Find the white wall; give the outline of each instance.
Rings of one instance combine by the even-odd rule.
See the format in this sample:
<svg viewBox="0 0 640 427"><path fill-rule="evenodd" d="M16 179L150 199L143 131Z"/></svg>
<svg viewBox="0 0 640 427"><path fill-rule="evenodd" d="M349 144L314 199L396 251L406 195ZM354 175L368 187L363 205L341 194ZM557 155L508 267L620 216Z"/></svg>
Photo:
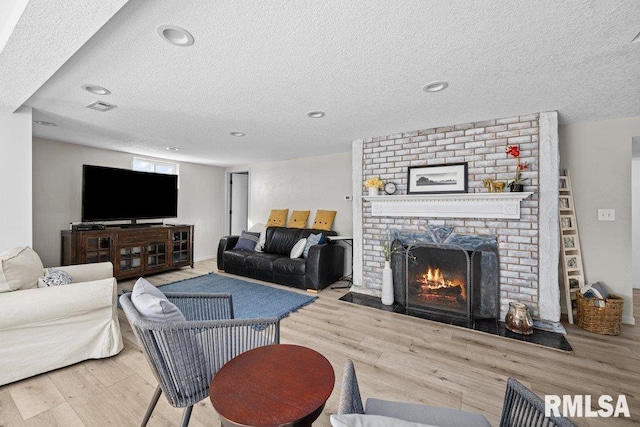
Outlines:
<svg viewBox="0 0 640 427"><path fill-rule="evenodd" d="M18 112L10 114L0 114L0 182L4 183L2 193L0 209L0 251L16 246L31 246L33 242L32 225L32 114L31 108L21 108Z"/></svg>
<svg viewBox="0 0 640 427"><path fill-rule="evenodd" d="M631 118L564 125L559 127L560 153L560 166L569 170L571 178L586 278L587 282L603 281L610 291L625 298L623 316L623 323L634 323L633 312L632 277L631 262L632 236L631 175L632 137L640 135L640 116ZM599 208L615 209L615 222L597 221L597 212Z"/></svg>
<svg viewBox="0 0 640 427"><path fill-rule="evenodd" d="M133 154L106 150L43 139L33 138L33 247L41 257L45 266L55 266L60 264L60 230L68 229L70 222L80 222L81 216L82 164L88 164L131 169ZM224 170L217 167L186 163L180 163L180 183L178 213L179 218L167 220L168 223L194 224L194 256L196 260L215 257L219 239L223 235L224 187Z"/></svg>
<svg viewBox="0 0 640 427"><path fill-rule="evenodd" d="M311 210L308 226L312 225L316 210L336 210L337 214L332 228L340 235L352 235L352 202L345 200L345 196L351 196L351 152L274 162L268 162L227 169L227 172L238 171L249 171L249 224L266 223L271 210L289 208L289 215L294 210Z"/></svg>
<svg viewBox="0 0 640 427"><path fill-rule="evenodd" d="M636 289L640 289L640 154L634 154L632 161L632 286ZM633 141L634 152L640 152L640 136Z"/></svg>

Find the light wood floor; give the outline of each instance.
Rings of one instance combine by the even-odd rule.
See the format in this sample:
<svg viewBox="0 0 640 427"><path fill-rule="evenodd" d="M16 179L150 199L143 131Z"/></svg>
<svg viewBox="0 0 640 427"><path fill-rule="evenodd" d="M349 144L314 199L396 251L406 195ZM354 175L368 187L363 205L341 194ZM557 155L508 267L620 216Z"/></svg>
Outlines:
<svg viewBox="0 0 640 427"><path fill-rule="evenodd" d="M329 415L336 410L344 363L347 358L354 360L364 398L372 396L393 400L416 402L481 412L496 426L500 417L506 377L514 376L538 394L589 394L593 396L626 394L632 419L575 419L582 426L640 425L640 326L622 325L622 335L615 337L592 334L572 325L565 325L574 353L568 353L468 330L338 301L346 291L326 289L319 293L319 299L281 321L281 342L308 346L324 354L333 365L336 375L336 386L315 426L329 426ZM138 426L157 383L133 337L125 317L120 316L125 344L121 354L108 359L87 361L28 379L0 387L0 426ZM191 268L149 277L150 281L156 285L215 271L214 261L204 261ZM172 408L162 397L149 426L178 426L182 410ZM194 409L190 426L220 425L209 400L203 400ZM635 291L635 317L640 316L640 291ZM119 283L119 288L131 289L132 281Z"/></svg>

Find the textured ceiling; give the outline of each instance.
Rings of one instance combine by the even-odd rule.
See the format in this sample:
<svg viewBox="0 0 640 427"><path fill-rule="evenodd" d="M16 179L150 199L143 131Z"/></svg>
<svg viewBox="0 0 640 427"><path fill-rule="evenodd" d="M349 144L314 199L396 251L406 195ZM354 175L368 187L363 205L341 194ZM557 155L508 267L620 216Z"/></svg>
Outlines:
<svg viewBox="0 0 640 427"><path fill-rule="evenodd" d="M21 102L34 108L34 119L57 122L57 127L34 126L35 136L153 156L225 166L349 151L352 139L542 111L558 110L561 123L640 116L640 43L630 43L640 30L640 2L636 0L600 1L438 1L256 0L130 1L120 8L124 0L58 2L31 0L15 30L0 58L0 71L4 79L1 108L18 108ZM192 47L176 47L160 39L155 30L166 23L189 29L196 40ZM87 109L83 106L98 99L119 106L105 114ZM450 86L441 93L425 93L421 87L434 80L446 80ZM79 88L86 83L104 86L113 92L107 96L95 96ZM32 4L55 9L56 19L33 10ZM327 112L323 119L310 119L305 114L315 109ZM97 24L106 16L114 15L97 31ZM244 138L229 136L232 130L246 133ZM179 153L167 152L164 147L180 147ZM53 56L55 60L40 60L40 55Z"/></svg>

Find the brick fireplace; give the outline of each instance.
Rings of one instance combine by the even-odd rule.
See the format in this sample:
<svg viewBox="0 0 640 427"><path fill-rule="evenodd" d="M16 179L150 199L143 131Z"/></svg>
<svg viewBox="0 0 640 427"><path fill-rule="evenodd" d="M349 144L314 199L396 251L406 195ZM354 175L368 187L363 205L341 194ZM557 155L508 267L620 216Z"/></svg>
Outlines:
<svg viewBox="0 0 640 427"><path fill-rule="evenodd" d="M484 235L495 236L499 258L499 312L503 319L510 301L525 302L534 317L555 322L559 321L560 311L557 266L558 261L557 192L558 163L557 150L557 112L525 115L414 131L354 141L353 150L354 172L354 284L351 291L379 295L384 258L382 244L388 233L423 233L434 227L444 227L459 235ZM380 177L384 182L393 181L398 189L392 197L401 203L412 201L407 195L407 169L411 166L438 165L466 162L468 166L468 195L462 195L464 202L487 192L483 184L484 178L509 182L515 176L516 160L505 154L506 145L518 145L522 160L531 166L522 174L525 179L525 192L533 193L518 202L517 218L498 215L451 214L449 209L439 215L440 210L426 207L424 216L413 212L407 215L392 213L387 216L384 211L374 207L378 201L365 196L363 182L370 177ZM442 207L451 201L445 198L437 207Z"/></svg>

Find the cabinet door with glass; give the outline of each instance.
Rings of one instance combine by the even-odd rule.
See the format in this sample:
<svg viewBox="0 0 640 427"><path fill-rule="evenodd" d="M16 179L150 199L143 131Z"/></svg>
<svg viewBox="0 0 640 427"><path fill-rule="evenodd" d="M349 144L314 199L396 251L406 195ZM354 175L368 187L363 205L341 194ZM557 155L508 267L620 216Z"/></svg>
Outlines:
<svg viewBox="0 0 640 427"><path fill-rule="evenodd" d="M189 225L184 227L176 227L171 231L172 249L172 264L174 267L190 265L193 266L193 229Z"/></svg>
<svg viewBox="0 0 640 427"><path fill-rule="evenodd" d="M140 245L118 245L116 261L114 264L116 273L116 276L142 272L144 269L143 261L144 263L144 246Z"/></svg>
<svg viewBox="0 0 640 427"><path fill-rule="evenodd" d="M166 240L163 242L156 242L149 244L145 247L145 252L146 270L149 271L156 269L165 269L168 264L168 252Z"/></svg>
<svg viewBox="0 0 640 427"><path fill-rule="evenodd" d="M90 263L109 262L113 260L113 253L115 245L112 233L108 232L87 232L80 235L81 245L81 249L79 252L80 258L79 263Z"/></svg>

